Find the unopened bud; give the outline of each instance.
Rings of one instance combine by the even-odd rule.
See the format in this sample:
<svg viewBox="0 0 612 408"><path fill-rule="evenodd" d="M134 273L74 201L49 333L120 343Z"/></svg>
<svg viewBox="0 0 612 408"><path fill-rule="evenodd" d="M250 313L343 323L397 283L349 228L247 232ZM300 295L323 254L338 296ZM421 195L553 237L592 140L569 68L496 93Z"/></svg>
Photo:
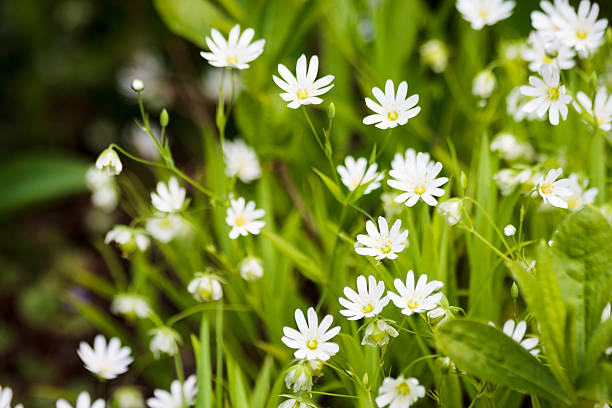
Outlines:
<svg viewBox="0 0 612 408"><path fill-rule="evenodd" d="M138 79L134 79L131 84L131 88L136 92L142 92L144 89L144 84L142 80Z"/></svg>
<svg viewBox="0 0 612 408"><path fill-rule="evenodd" d="M161 127L167 127L169 123L169 115L166 109L164 108L161 113L160 115L160 119L159 119Z"/></svg>
<svg viewBox="0 0 612 408"><path fill-rule="evenodd" d="M329 120L333 120L334 119L336 110L335 109L335 105L333 102L329 104L327 112Z"/></svg>
<svg viewBox="0 0 612 408"><path fill-rule="evenodd" d="M467 186L467 177L463 171L462 170L460 177L460 184L462 189L464 190Z"/></svg>
<svg viewBox="0 0 612 408"><path fill-rule="evenodd" d="M511 297L516 300L518 297L519 293L519 289L516 283L517 282L513 282L512 286L511 287Z"/></svg>

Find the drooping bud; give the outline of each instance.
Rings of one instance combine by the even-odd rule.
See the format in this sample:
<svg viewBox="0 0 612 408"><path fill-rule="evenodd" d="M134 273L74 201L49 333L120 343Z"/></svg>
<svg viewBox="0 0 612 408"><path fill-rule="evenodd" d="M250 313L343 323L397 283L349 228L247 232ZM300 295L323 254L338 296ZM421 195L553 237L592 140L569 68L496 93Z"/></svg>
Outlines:
<svg viewBox="0 0 612 408"><path fill-rule="evenodd" d="M138 79L134 79L131 84L131 88L136 92L142 92L144 89L144 84L142 80Z"/></svg>
<svg viewBox="0 0 612 408"><path fill-rule="evenodd" d="M178 352L178 346L181 341L180 335L174 330L168 327L158 327L151 330L149 333L153 336L150 343L149 347L155 358L158 360L161 354L166 354L170 356L175 356Z"/></svg>
<svg viewBox="0 0 612 408"><path fill-rule="evenodd" d="M98 157L95 164L96 168L104 173L108 175L115 176L120 174L122 170L122 163L118 155L112 147L107 147Z"/></svg>
<svg viewBox="0 0 612 408"><path fill-rule="evenodd" d="M369 323L365 330L365 334L362 341L362 345L378 346L383 346L389 343L389 336L396 337L400 334L394 328L389 325L382 319L378 319L373 322Z"/></svg>
<svg viewBox="0 0 612 408"><path fill-rule="evenodd" d="M312 378L312 370L310 366L307 362L303 361L289 368L285 377L285 381L287 388L291 389L295 392L306 391L311 391L313 383Z"/></svg>

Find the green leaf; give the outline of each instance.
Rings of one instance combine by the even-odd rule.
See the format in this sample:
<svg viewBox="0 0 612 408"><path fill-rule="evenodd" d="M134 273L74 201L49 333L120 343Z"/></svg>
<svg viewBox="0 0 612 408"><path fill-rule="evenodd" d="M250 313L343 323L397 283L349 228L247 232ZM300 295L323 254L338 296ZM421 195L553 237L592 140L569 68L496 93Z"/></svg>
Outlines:
<svg viewBox="0 0 612 408"><path fill-rule="evenodd" d="M602 311L609 300L609 296L612 291L612 226L599 211L591 207L586 207L581 210L568 216L559 226L553 237L552 251L554 252L552 267L556 274L562 298L565 303L571 304L575 307L577 360L581 365L588 340L600 323Z"/></svg>
<svg viewBox="0 0 612 408"><path fill-rule="evenodd" d="M612 319L608 319L595 329L595 330L590 337L587 347L584 363L587 371L595 365L597 361L604 353L607 348L612 346Z"/></svg>
<svg viewBox="0 0 612 408"><path fill-rule="evenodd" d="M201 324L199 344L197 350L197 382L198 390L195 408L212 408L212 370L210 344L210 322L207 314L203 312Z"/></svg>
<svg viewBox="0 0 612 408"><path fill-rule="evenodd" d="M579 396L592 400L612 402L612 364L603 361L588 372L581 376L578 382Z"/></svg>
<svg viewBox="0 0 612 408"><path fill-rule="evenodd" d="M226 353L226 358L228 374L228 387L231 406L236 407L249 407L247 393L245 389L243 375L238 364L231 358L230 353Z"/></svg>
<svg viewBox="0 0 612 408"><path fill-rule="evenodd" d="M257 378L251 399L250 408L264 408L265 406L266 400L269 394L272 370L274 366L272 357L269 354L265 359Z"/></svg>
<svg viewBox="0 0 612 408"><path fill-rule="evenodd" d="M155 7L168 28L174 33L192 42L200 47L205 47L205 38L213 27L219 28L220 27L228 28L229 26L222 12L207 0L154 0Z"/></svg>
<svg viewBox="0 0 612 408"><path fill-rule="evenodd" d="M85 174L91 163L76 157L57 154L31 154L4 162L0 167L0 184L2 188L0 195L0 215L31 205L46 202L82 192L87 191Z"/></svg>
<svg viewBox="0 0 612 408"><path fill-rule="evenodd" d="M343 194L337 184L332 180L316 168L313 168L313 170L321 179L332 194L337 201L341 203L345 202Z"/></svg>
<svg viewBox="0 0 612 408"><path fill-rule="evenodd" d="M471 320L452 320L439 326L434 334L436 342L443 353L449 357L458 367L491 383L510 387L517 390L538 395L549 400L569 405L570 399L561 388L555 378L547 368L516 342L499 330L484 323Z"/></svg>

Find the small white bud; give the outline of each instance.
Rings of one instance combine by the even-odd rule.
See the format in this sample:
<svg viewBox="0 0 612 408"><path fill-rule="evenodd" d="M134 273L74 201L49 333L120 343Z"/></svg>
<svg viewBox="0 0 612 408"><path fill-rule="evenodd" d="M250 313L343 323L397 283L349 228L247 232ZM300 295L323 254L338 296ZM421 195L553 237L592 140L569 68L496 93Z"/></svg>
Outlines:
<svg viewBox="0 0 612 408"><path fill-rule="evenodd" d="M113 148L109 147L99 155L96 161L95 165L97 169L108 175L115 176L120 174L122 170L122 163L118 155Z"/></svg>
<svg viewBox="0 0 612 408"><path fill-rule="evenodd" d="M131 88L136 92L142 92L144 89L144 84L142 80L138 79L134 79L131 84Z"/></svg>
<svg viewBox="0 0 612 408"><path fill-rule="evenodd" d="M516 228L512 224L508 224L508 225L504 227L504 235L510 237L510 236L514 236L516 232Z"/></svg>

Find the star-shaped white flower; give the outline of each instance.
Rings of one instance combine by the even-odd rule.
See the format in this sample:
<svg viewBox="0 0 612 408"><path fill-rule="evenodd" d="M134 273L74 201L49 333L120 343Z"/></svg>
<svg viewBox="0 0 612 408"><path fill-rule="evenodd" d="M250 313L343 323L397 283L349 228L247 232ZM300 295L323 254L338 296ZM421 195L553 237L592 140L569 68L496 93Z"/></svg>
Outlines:
<svg viewBox="0 0 612 408"><path fill-rule="evenodd" d="M380 187L380 180L382 180L384 176L383 172L379 173L377 171L378 166L375 162L367 168L367 159L363 158L359 158L356 160L351 156L347 156L345 159L345 166L341 165L337 165L337 170L341 178L342 183L351 191L353 191L362 185L368 185L363 194L367 194Z"/></svg>
<svg viewBox="0 0 612 408"><path fill-rule="evenodd" d="M540 176L537 182L537 188L538 194L543 198L544 202L560 208L568 208L568 203L566 202L566 198L572 195L569 179L556 180L562 174L563 170L560 168L558 169L552 169L547 173L545 177Z"/></svg>
<svg viewBox="0 0 612 408"><path fill-rule="evenodd" d="M443 294L439 292L431 294L443 287L443 283L439 281L435 281L427 282L427 274L422 274L419 278L415 287L414 282L414 272L410 269L407 274L405 285L400 279L394 279L394 286L399 294L389 291L388 295L392 302L400 309L402 313L409 316L415 313L423 313L435 309L440 304Z"/></svg>
<svg viewBox="0 0 612 408"><path fill-rule="evenodd" d="M387 181L388 185L396 189L405 192L398 195L395 199L396 202L403 203L407 206L411 207L415 205L420 198L426 203L431 206L435 206L437 203L436 197L444 196L445 190L439 188L449 180L445 177L436 178L442 169L442 163L431 161L428 153L419 152L416 156L409 149L406 153L406 160L396 159L392 164L393 169L388 174L393 178Z"/></svg>
<svg viewBox="0 0 612 408"><path fill-rule="evenodd" d="M390 408L408 408L420 398L425 397L425 389L416 378L405 378L401 375L397 378L386 377L383 382L378 391L378 395L375 400L378 407L381 408L387 406Z"/></svg>
<svg viewBox="0 0 612 408"><path fill-rule="evenodd" d="M482 29L486 25L493 25L500 21L510 17L515 6L515 1L493 0L457 0L456 7L466 21L470 22L473 29L478 30Z"/></svg>
<svg viewBox="0 0 612 408"><path fill-rule="evenodd" d="M540 351L539 349L535 348L539 342L539 339L536 337L531 337L523 339L526 332L527 326L525 321L519 321L517 325L512 319L505 322L503 329L504 334L510 337L528 351L535 357Z"/></svg>
<svg viewBox="0 0 612 408"><path fill-rule="evenodd" d="M250 233L255 235L259 234L261 229L265 226L265 222L259 219L265 215L265 210L261 209L256 209L254 201L246 202L244 198L241 197L230 201L230 207L227 208L226 223L232 228L229 234L230 239L235 239L241 236L246 236Z"/></svg>
<svg viewBox="0 0 612 408"><path fill-rule="evenodd" d="M261 39L251 43L255 33L252 28L248 28L241 34L239 25L235 25L230 31L227 42L218 30L213 28L211 31L211 38L206 36L206 42L211 52L205 52L203 51L199 54L215 67L225 67L241 69L249 68L249 63L256 59L263 51L265 40Z"/></svg>
<svg viewBox="0 0 612 408"><path fill-rule="evenodd" d="M11 388L7 387L4 387L0 386L0 408L11 408L11 401L13 396L13 392ZM13 408L23 408L23 404L18 404Z"/></svg>
<svg viewBox="0 0 612 408"><path fill-rule="evenodd" d="M326 315L319 325L318 318L314 308L310 307L307 312L308 324L301 309L296 309L295 314L295 318L299 331L288 327L283 328L284 335L281 340L286 345L291 348L296 349L294 353L295 358L301 359L326 361L339 351L339 346L335 343L329 341L338 334L340 330L339 326L330 329L333 319L332 315Z"/></svg>
<svg viewBox="0 0 612 408"><path fill-rule="evenodd" d="M598 188L587 188L590 180L586 179L581 183L580 183L578 174L573 173L568 178L568 188L571 192L570 196L563 198L567 202L569 210L575 211L579 210L588 204L593 204L598 193Z"/></svg>
<svg viewBox="0 0 612 408"><path fill-rule="evenodd" d="M593 100L580 90L576 95L577 102L574 102L574 106L579 113L584 109L590 117L590 119L596 122L599 128L605 132L612 130L612 95L608 95L607 91L605 87L600 87L597 92Z"/></svg>
<svg viewBox="0 0 612 408"><path fill-rule="evenodd" d="M560 37L564 40L567 45L574 48L581 57L585 58L592 54L603 44L605 32L608 24L607 19L603 19L597 20L600 6L596 3L591 4L590 0L582 0L579 5L577 12L571 7L564 9L566 12L563 19L559 20Z"/></svg>
<svg viewBox="0 0 612 408"><path fill-rule="evenodd" d="M540 72L542 66L546 65L554 69L572 69L575 65L574 59L576 52L559 39L555 39L548 41L541 35L537 32L532 32L528 39L529 47L525 48L521 54L523 59L529 62L529 70L536 72Z"/></svg>
<svg viewBox="0 0 612 408"><path fill-rule="evenodd" d="M223 148L225 167L225 174L229 177L236 177L245 183L249 183L257 179L261 176L261 168L255 151L243 141L239 139L232 141L225 141Z"/></svg>
<svg viewBox="0 0 612 408"><path fill-rule="evenodd" d="M374 223L370 219L366 223L366 229L368 235L361 234L357 235L357 241L354 248L358 254L362 255L375 257L376 260L381 260L386 258L392 260L398 257L397 253L402 252L407 245L408 230L401 231L401 220L396 220L389 231L387 220L383 217L378 217L378 224L379 228L378 231Z"/></svg>
<svg viewBox="0 0 612 408"><path fill-rule="evenodd" d="M338 299L340 304L347 309L339 312L350 320L358 320L367 317L372 317L378 315L389 302L389 298L384 295L385 289L385 285L383 281L377 282L374 276L369 276L367 281L362 274L357 279L357 292L348 286L344 288L344 292L346 299L342 297Z"/></svg>
<svg viewBox="0 0 612 408"><path fill-rule="evenodd" d="M372 88L372 92L377 102L367 97L364 99L368 108L376 113L368 116L363 119L363 123L367 125L373 124L378 128L382 129L393 128L397 126L406 124L408 120L414 117L420 112L421 108L417 104L419 100L419 96L415 94L407 98L407 94L408 86L406 81L402 81L397 88L397 93L395 93L394 85L393 81L389 79L386 83L384 93L377 87Z"/></svg>
<svg viewBox="0 0 612 408"><path fill-rule="evenodd" d="M319 97L329 91L334 85L330 83L334 80L334 75L328 75L316 80L319 63L317 55L311 57L309 66L307 63L306 56L302 54L299 58L296 65L296 77L282 64L278 64L278 70L282 79L273 74L274 81L284 92L279 95L284 101L289 102L287 106L292 109L296 109L302 105L319 104L324 101Z"/></svg>
<svg viewBox="0 0 612 408"><path fill-rule="evenodd" d="M180 211L184 207L186 195L186 190L179 185L178 181L175 177L171 177L167 185L162 182L157 183L156 193L151 193L151 200L154 207L159 211L169 213Z"/></svg>
<svg viewBox="0 0 612 408"><path fill-rule="evenodd" d="M530 86L521 86L520 91L522 94L533 98L523 106L523 110L528 113L535 112L538 117L543 117L548 112L549 121L553 125L559 125L559 115L565 120L569 111L567 106L572 100L571 96L567 95L565 86L560 84L560 74L559 70L546 65L541 68L542 78L534 76L529 76L529 82Z"/></svg>
<svg viewBox="0 0 612 408"><path fill-rule="evenodd" d="M560 26L565 24L566 16L571 14L573 11L570 6L568 0L555 0L554 4L548 1L541 1L540 5L543 11L537 10L532 12L531 15L532 26L546 41L550 41L561 38Z"/></svg>
<svg viewBox="0 0 612 408"><path fill-rule="evenodd" d="M100 334L95 337L93 348L85 342L81 342L77 353L85 365L86 369L104 379L114 379L119 375L127 372L129 366L133 361L131 354L131 349L128 347L122 347L119 339L115 337L110 339L108 343L103 335Z"/></svg>
<svg viewBox="0 0 612 408"><path fill-rule="evenodd" d="M147 406L150 408L180 408L189 407L194 404L197 392L196 381L196 377L192 375L185 380L185 381L182 385L177 379L171 383L170 392L160 389L154 390L154 397L147 399Z"/></svg>
<svg viewBox="0 0 612 408"><path fill-rule="evenodd" d="M74 408L105 408L105 401L101 399L98 399L92 403L91 401L91 397L89 393L84 391L79 394L77 399L76 404ZM56 408L73 408L72 405L63 399L59 399L56 403Z"/></svg>

